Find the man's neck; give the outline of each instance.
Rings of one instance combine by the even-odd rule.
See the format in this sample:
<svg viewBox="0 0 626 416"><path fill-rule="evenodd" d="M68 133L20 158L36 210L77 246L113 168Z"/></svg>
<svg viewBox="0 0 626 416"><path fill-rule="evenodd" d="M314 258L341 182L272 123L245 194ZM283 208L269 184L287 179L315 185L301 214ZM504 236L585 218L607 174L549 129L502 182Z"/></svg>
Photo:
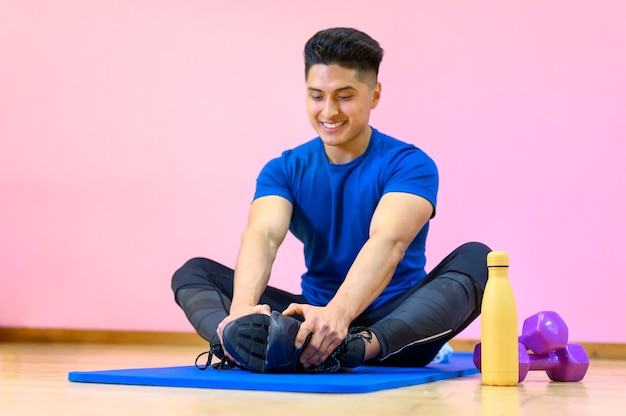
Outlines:
<svg viewBox="0 0 626 416"><path fill-rule="evenodd" d="M351 162L363 154L368 148L371 139L372 131L370 127L362 136L343 145L335 146L324 144L324 148L328 161L332 164L345 164Z"/></svg>

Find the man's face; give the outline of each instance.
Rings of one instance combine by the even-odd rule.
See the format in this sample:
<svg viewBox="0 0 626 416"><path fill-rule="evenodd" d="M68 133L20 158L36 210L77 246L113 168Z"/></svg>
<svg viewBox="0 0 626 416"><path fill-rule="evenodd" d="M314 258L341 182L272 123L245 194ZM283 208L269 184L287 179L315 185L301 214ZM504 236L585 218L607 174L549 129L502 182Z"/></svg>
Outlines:
<svg viewBox="0 0 626 416"><path fill-rule="evenodd" d="M356 70L345 68L336 64L328 65L316 64L310 68L306 82L307 92L307 110L310 122L324 143L327 154L332 163L345 163L357 157L365 151L369 142L371 131L369 127L369 121L370 111L376 107L380 96L380 84L376 82L373 76L371 80L367 77L358 78Z"/></svg>

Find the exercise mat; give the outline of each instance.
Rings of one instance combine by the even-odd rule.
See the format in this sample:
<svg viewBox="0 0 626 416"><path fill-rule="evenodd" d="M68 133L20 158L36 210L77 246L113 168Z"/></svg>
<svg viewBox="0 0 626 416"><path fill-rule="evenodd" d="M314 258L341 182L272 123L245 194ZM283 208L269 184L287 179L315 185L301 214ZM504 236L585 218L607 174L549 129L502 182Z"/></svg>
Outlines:
<svg viewBox="0 0 626 416"><path fill-rule="evenodd" d="M239 369L227 369L217 370L210 368L203 371L193 366L124 369L97 371L75 371L69 373L68 378L74 382L153 386L266 391L324 393L363 393L427 383L441 380L477 374L478 370L473 363L471 353L462 353L454 352L447 363L433 364L422 368L361 366L350 372L327 374L263 374L253 373Z"/></svg>

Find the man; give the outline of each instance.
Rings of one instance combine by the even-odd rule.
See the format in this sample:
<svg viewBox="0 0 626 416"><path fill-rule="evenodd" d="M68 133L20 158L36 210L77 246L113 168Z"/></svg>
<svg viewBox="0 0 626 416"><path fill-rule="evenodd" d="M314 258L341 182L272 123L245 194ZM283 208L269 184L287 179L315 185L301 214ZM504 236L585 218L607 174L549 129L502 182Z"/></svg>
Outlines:
<svg viewBox="0 0 626 416"><path fill-rule="evenodd" d="M333 372L362 365L423 366L430 362L442 346L478 317L487 278L486 256L490 249L481 243L467 243L455 250L427 275L425 271L425 245L429 221L435 215L438 175L434 162L420 149L379 132L369 125L370 112L378 105L381 95L378 73L384 50L369 35L351 28L334 28L317 32L304 47L307 106L310 123L319 136L269 162L260 173L234 270L205 258L193 258L175 273L172 282L175 298L198 333L210 342L213 356L253 372ZM302 295L295 295L268 286L273 260L288 230L304 243L306 271L301 277Z"/></svg>

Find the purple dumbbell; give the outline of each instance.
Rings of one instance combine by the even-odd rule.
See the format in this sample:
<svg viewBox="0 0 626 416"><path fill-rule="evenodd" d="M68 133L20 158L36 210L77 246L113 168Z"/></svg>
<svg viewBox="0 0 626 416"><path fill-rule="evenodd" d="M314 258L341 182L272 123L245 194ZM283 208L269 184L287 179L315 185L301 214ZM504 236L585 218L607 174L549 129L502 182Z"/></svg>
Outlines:
<svg viewBox="0 0 626 416"><path fill-rule="evenodd" d="M528 354L526 347L522 344L518 342L519 356L519 382L523 381L526 377L529 371L545 370L550 379L556 381L579 381L583 379L589 366L589 359L583 347L579 344L570 344L563 348L542 355ZM481 370L481 343L475 346L473 359L474 363L479 370Z"/></svg>
<svg viewBox="0 0 626 416"><path fill-rule="evenodd" d="M568 342L568 328L566 324L559 314L553 311L542 311L526 319L523 324L522 333L518 340L521 343L529 350L536 354L545 354L560 349L565 348Z"/></svg>
<svg viewBox="0 0 626 416"><path fill-rule="evenodd" d="M582 345L578 344L568 344L566 347L543 355L526 354L523 356L520 352L520 378L522 371L522 364L525 368L528 364L528 369L523 370L527 373L528 371L545 370L550 379L556 381L579 381L583 379L589 367L589 359ZM528 357L527 365L524 360Z"/></svg>

